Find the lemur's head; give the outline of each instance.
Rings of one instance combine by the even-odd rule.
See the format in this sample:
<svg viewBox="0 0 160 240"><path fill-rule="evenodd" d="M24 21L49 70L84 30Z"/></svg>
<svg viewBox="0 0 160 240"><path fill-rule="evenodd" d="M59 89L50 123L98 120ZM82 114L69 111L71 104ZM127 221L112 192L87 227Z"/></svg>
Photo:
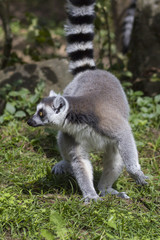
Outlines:
<svg viewBox="0 0 160 240"><path fill-rule="evenodd" d="M69 105L66 99L62 96L58 94L58 95L52 90L51 89L49 96L43 99L42 100L37 106L37 110L36 112L27 122L29 126L35 127L47 125L53 125L56 127L60 128L63 126L65 119L69 106Z"/></svg>

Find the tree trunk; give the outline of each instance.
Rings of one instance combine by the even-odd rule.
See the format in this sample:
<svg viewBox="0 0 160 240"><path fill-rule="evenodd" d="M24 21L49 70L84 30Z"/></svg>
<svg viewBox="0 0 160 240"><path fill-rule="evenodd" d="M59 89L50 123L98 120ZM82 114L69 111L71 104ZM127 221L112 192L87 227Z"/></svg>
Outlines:
<svg viewBox="0 0 160 240"><path fill-rule="evenodd" d="M9 14L9 0L0 0L0 17L2 20L2 24L4 31L5 36L4 43L3 52L3 56L1 64L1 69L5 68L7 65L9 59L12 46L12 35L10 27Z"/></svg>
<svg viewBox="0 0 160 240"><path fill-rule="evenodd" d="M145 76L146 73L151 70L160 68L160 1L158 0L137 0L137 6L134 25L132 35L130 47L129 62L128 66L129 68L132 72L134 77L138 77Z"/></svg>

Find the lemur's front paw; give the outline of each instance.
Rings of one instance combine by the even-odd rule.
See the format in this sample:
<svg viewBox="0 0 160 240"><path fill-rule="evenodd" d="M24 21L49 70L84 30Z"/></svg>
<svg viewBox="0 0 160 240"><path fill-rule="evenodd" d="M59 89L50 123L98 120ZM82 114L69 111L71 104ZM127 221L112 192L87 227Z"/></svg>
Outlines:
<svg viewBox="0 0 160 240"><path fill-rule="evenodd" d="M101 201L102 201L102 197L101 199L98 195L95 195L91 196L93 195L89 195L85 197L81 200L84 200L84 203L87 204L91 202L91 201L95 201L96 202L100 200Z"/></svg>
<svg viewBox="0 0 160 240"><path fill-rule="evenodd" d="M54 166L51 171L52 173L56 175L61 174L71 173L72 175L72 171L70 165L65 161L63 160L61 161Z"/></svg>
<svg viewBox="0 0 160 240"><path fill-rule="evenodd" d="M144 173L140 170L134 174L131 174L131 175L135 180L137 184L142 185L146 185L149 183L144 180L149 179L149 177L144 175Z"/></svg>

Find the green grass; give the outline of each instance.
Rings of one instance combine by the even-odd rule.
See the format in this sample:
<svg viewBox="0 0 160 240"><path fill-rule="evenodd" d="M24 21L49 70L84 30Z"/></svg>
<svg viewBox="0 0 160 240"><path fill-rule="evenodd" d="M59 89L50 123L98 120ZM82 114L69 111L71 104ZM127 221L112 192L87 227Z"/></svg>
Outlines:
<svg viewBox="0 0 160 240"><path fill-rule="evenodd" d="M103 201L93 202L87 205L81 201L82 197L76 182L71 176L53 176L51 173L51 168L60 158L57 148L56 142L55 133L48 129L39 128L35 129L28 127L25 122L18 121L14 121L6 126L2 126L0 130L0 230L0 239L19 239L44 239L48 240L53 239L92 239L138 239L142 240L153 239L160 239L160 225L159 221L160 207L160 198L159 194L160 178L159 174L160 156L160 142L158 132L154 129L149 128L145 130L145 136L143 128L135 133L137 140L142 143L139 147L140 162L146 175L150 176L149 185L145 187L139 187L135 183L128 175L125 170L116 183L116 188L121 191L126 191L131 199L127 200L122 199L109 195L105 197ZM96 186L101 170L101 156L92 154L91 157L94 165Z"/></svg>

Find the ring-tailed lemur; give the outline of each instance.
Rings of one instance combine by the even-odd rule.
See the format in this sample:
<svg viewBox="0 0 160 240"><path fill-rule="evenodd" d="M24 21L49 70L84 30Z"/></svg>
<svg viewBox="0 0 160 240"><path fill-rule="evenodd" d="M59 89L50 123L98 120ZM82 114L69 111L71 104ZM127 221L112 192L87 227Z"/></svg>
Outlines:
<svg viewBox="0 0 160 240"><path fill-rule="evenodd" d="M96 69L93 57L93 46L92 42L94 34L94 29L93 22L95 13L94 10L95 0L67 0L67 7L68 21L65 28L68 43L67 50L70 60L70 69L74 76L73 80L65 89L63 95L58 95L53 91L38 104L36 113L28 121L29 125L35 127L49 124L59 129L58 138L58 144L63 160L58 163L53 167L52 172L58 174L69 172L74 174L86 202L92 199L96 200L100 197L96 192L93 183L93 173L92 166L89 160L89 151L94 150L104 150L103 172L98 185L101 197L108 193L115 194L125 198L129 198L124 192L120 193L112 188L113 183L117 180L124 166L125 166L131 177L135 179L137 183L142 185L146 184L146 177L141 170L138 158L137 150L133 135L128 121L129 111L128 103L124 92L118 79L110 73L106 71Z"/></svg>
<svg viewBox="0 0 160 240"><path fill-rule="evenodd" d="M122 45L123 49L122 50L124 54L128 51L129 46L131 38L132 31L135 17L136 4L136 0L131 0L131 2L129 6L126 11L126 15L123 21L122 34Z"/></svg>

